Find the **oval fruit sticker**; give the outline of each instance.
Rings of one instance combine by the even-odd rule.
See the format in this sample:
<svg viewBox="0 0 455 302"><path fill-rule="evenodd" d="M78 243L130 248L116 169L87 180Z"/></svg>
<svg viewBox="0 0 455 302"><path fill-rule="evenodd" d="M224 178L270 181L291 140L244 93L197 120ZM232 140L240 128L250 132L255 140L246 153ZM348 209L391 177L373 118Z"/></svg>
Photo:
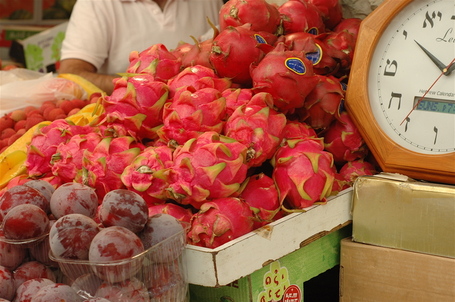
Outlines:
<svg viewBox="0 0 455 302"><path fill-rule="evenodd" d="M290 57L285 60L285 66L290 70L296 73L296 74L303 75L306 73L306 67L304 63L300 58L294 57Z"/></svg>

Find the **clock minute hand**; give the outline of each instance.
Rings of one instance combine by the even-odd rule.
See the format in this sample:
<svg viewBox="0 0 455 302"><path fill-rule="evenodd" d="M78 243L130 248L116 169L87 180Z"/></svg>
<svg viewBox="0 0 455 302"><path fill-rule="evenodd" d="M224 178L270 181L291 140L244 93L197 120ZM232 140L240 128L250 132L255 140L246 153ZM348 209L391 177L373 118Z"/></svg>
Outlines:
<svg viewBox="0 0 455 302"><path fill-rule="evenodd" d="M455 64L453 61L452 63L448 65L445 69L445 72L443 69L444 75L448 76L449 75L450 75L453 70L455 70Z"/></svg>
<svg viewBox="0 0 455 302"><path fill-rule="evenodd" d="M447 70L445 70L447 66L438 59L431 53L425 48L415 40L414 40L416 43L425 53L433 62L439 69L442 72L446 75L449 75L445 73L447 72L451 73Z"/></svg>

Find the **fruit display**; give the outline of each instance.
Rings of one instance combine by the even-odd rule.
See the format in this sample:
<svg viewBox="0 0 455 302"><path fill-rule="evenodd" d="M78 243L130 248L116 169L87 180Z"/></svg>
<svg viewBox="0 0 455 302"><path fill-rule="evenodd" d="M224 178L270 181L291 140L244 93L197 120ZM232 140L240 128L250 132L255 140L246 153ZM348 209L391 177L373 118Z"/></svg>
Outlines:
<svg viewBox="0 0 455 302"><path fill-rule="evenodd" d="M36 291L36 302L53 296L78 294L85 299L67 301L172 301L175 294L185 301L186 290L180 255L185 243L212 249L279 219L291 212L302 211L315 204L324 204L327 198L351 186L357 176L375 174L378 170L362 138L343 107L343 103L360 20L353 18L343 19L339 1L290 0L279 6L260 0L230 0L223 6L213 38L201 42L185 43L169 51L163 44L152 45L144 51L131 53L127 70L114 80L114 90L109 96L89 82L75 75L65 74L59 76L77 83L87 92L87 100L44 102L41 108L18 110L1 117L2 134L16 133L1 139L0 167L8 172L0 177L0 268L13 274L21 265L33 261L41 263L57 276L43 273L14 287L13 295L7 272L0 282L0 298L9 299L32 296L25 284ZM36 124L22 128L29 120L36 120ZM24 223L17 223L18 216Z"/></svg>

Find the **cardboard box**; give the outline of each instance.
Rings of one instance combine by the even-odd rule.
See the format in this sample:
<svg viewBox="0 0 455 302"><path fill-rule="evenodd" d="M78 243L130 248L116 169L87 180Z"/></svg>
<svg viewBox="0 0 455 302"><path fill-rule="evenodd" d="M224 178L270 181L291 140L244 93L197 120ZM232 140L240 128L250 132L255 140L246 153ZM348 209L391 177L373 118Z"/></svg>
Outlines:
<svg viewBox="0 0 455 302"><path fill-rule="evenodd" d="M291 302L299 302L303 301L304 293L304 283L331 268L339 264L340 254L340 243L342 239L350 236L351 230L351 224L319 238L305 245L299 249L279 259L266 264L262 268L247 276L221 287L205 287L190 284L190 302L225 301L254 302L270 302L274 301ZM233 260L231 265L235 265L235 260ZM250 254L247 250L245 253ZM278 249L281 247L273 247Z"/></svg>
<svg viewBox="0 0 455 302"><path fill-rule="evenodd" d="M340 280L340 302L366 301L385 302L395 301L426 302L432 301L445 302L455 302L455 259L451 258L401 250L353 242L350 237L341 241Z"/></svg>
<svg viewBox="0 0 455 302"><path fill-rule="evenodd" d="M351 222L351 213L352 187L330 198L326 204L311 207L305 212L292 213L266 226L235 239L219 247L212 249L188 245L185 251L188 273L188 283L209 287L218 287L226 285L247 276L277 260L301 248L311 237L324 235Z"/></svg>
<svg viewBox="0 0 455 302"><path fill-rule="evenodd" d="M375 176L367 176L359 177L354 184L352 213L353 217L353 241L419 252L442 256L455 257L455 186L415 181L399 175L379 174Z"/></svg>
<svg viewBox="0 0 455 302"><path fill-rule="evenodd" d="M46 73L49 72L54 72L58 69L57 65L60 60L60 53L61 47L65 34L68 22L65 22L60 24L23 40L19 41L22 46L25 59L26 68L32 70Z"/></svg>

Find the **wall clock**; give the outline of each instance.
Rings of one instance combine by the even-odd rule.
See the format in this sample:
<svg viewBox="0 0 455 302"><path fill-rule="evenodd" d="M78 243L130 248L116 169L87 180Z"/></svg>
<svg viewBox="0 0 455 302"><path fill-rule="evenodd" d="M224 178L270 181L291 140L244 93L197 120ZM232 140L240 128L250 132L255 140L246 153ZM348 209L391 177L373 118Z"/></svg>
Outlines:
<svg viewBox="0 0 455 302"><path fill-rule="evenodd" d="M346 97L346 107L378 163L383 171L403 174L412 178L441 183L455 184L455 0L386 0L362 21L350 74Z"/></svg>

